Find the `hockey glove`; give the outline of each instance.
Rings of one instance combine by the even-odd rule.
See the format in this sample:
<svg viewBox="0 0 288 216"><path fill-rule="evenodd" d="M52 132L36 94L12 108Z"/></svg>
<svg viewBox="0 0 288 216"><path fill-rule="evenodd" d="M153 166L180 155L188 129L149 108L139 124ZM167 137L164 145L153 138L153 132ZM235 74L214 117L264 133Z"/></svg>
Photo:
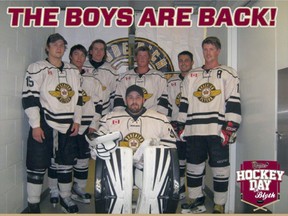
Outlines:
<svg viewBox="0 0 288 216"><path fill-rule="evenodd" d="M179 140L184 142L185 141L184 134L185 124L180 122L177 122L177 132L178 138Z"/></svg>
<svg viewBox="0 0 288 216"><path fill-rule="evenodd" d="M110 158L110 154L115 151L117 146L118 146L116 141L123 138L121 132L117 131L105 135L101 135L96 133L88 134L86 135L86 139L89 144L89 145L91 156L95 161L96 157L97 156L104 160L109 160Z"/></svg>
<svg viewBox="0 0 288 216"><path fill-rule="evenodd" d="M221 133L222 144L223 146L234 143L236 140L236 133L239 127L239 124L231 121L227 122L222 128Z"/></svg>
<svg viewBox="0 0 288 216"><path fill-rule="evenodd" d="M176 133L178 133L178 122L176 121L171 121L171 125Z"/></svg>

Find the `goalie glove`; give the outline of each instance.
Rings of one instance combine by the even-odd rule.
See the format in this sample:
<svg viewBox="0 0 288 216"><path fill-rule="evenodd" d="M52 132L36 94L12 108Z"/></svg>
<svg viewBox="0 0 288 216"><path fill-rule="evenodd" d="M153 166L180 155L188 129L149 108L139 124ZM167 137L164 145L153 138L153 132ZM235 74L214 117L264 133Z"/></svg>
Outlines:
<svg viewBox="0 0 288 216"><path fill-rule="evenodd" d="M97 133L87 134L85 137L89 145L91 156L94 160L98 157L104 160L109 160L110 158L110 154L116 150L117 144L116 140L122 139L122 135L121 132L117 131L105 135L101 135Z"/></svg>
<svg viewBox="0 0 288 216"><path fill-rule="evenodd" d="M236 140L236 133L239 127L239 124L231 121L228 122L223 126L221 132L220 136L222 141L222 144L223 146L234 143Z"/></svg>

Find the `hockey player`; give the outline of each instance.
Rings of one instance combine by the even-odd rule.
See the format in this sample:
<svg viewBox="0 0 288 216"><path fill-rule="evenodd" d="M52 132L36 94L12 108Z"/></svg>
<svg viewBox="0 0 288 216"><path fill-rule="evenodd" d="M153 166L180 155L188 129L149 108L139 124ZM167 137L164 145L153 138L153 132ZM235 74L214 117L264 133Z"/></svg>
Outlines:
<svg viewBox="0 0 288 216"><path fill-rule="evenodd" d="M72 193L71 197L73 200L88 204L90 203L91 195L85 192L88 174L88 169L90 154L89 144L87 142L85 138L86 134L95 132L99 125L99 121L101 117L102 105L102 89L101 84L93 75L89 70L86 71L82 68L87 56L87 51L84 46L79 44L72 47L69 54L70 62L76 66L80 72L81 76L81 83L83 100L81 125L77 137L77 163L73 166L74 174L74 181L72 189ZM57 170L54 166L48 170L48 183L50 190L51 197L50 198L50 202L55 205L58 201Z"/></svg>
<svg viewBox="0 0 288 216"><path fill-rule="evenodd" d="M137 48L135 52L135 59L137 63L137 67L124 73L119 79L116 90L114 108L115 110L124 109L126 104L125 103L125 95L126 89L130 86L135 84L141 87L144 91L145 103L144 105L146 109L151 109L159 112L167 116L168 114L168 104L167 81L165 78L163 73L154 69L149 69L149 63L151 58L150 49L146 46L142 46Z"/></svg>
<svg viewBox="0 0 288 216"><path fill-rule="evenodd" d="M51 158L54 158L57 168L57 174L60 196L60 203L64 211L72 213L78 212L78 206L70 199L72 182L72 168L76 161L76 136L78 133L81 120L82 92L80 85L80 79L79 72L75 66L61 61L65 51L67 42L60 34L56 33L49 36L47 40L46 47L47 59L29 65L25 76L23 88L22 99L23 107L29 119L30 129L27 145L27 155L26 159L27 173L28 208L30 213L40 213L39 203L45 171L51 165Z"/></svg>
<svg viewBox="0 0 288 216"><path fill-rule="evenodd" d="M126 109L109 113L100 120L100 127L98 131L101 134L106 134L110 132L116 131L120 131L123 135L123 139L120 143L120 146L124 146L129 147L136 151L137 149L145 139L159 138L161 142L169 146L175 147L175 143L176 139L174 131L171 125L167 119L167 117L151 109L147 109L143 106L145 101L145 94L142 88L136 85L132 85L127 88L125 95L127 107Z"/></svg>
<svg viewBox="0 0 288 216"><path fill-rule="evenodd" d="M241 111L239 87L239 79L237 73L233 68L223 65L218 62L218 57L221 50L221 44L219 39L215 37L208 37L202 41L203 54L205 61L204 65L191 71L185 78L183 82L181 100L179 111L178 120L179 124L185 125L184 131L179 131L179 136L184 137L187 142L187 183L190 201L181 205L183 213L198 211L193 209L198 206L203 206L205 198L202 192L202 184L203 172L205 168L205 161L209 157L209 164L212 170L213 175L214 195L214 208L213 213L224 213L227 199L228 184L230 172L229 153L229 144L235 143L236 133L241 121ZM205 211L205 208L200 211Z"/></svg>
<svg viewBox="0 0 288 216"><path fill-rule="evenodd" d="M178 65L181 72L180 74L176 74L169 79L168 82L168 94L169 102L172 106L172 109L171 124L176 132L179 130L177 124L177 119L179 111L179 108L181 96L181 85L184 78L192 68L194 62L193 59L193 55L191 52L187 51L183 51L178 54ZM180 141L181 140L177 140L176 144L177 146L178 155L180 168L180 199L184 199L186 195L185 194L186 189L185 186L185 181L186 159L186 142Z"/></svg>
<svg viewBox="0 0 288 216"><path fill-rule="evenodd" d="M93 74L101 83L102 84L103 96L103 105L102 116L106 114L112 110L114 101L116 86L116 82L118 78L118 75L114 68L107 62L106 61L106 57L107 47L106 43L103 40L99 39L95 39L91 44L88 51L88 56L89 60L84 63L83 69L91 71L89 73Z"/></svg>
<svg viewBox="0 0 288 216"><path fill-rule="evenodd" d="M150 109L146 109L143 105L145 101L143 89L139 86L135 85L131 85L125 92L125 99L127 106L125 110L115 111L109 113L102 118L100 122L100 127L97 133L99 135L104 134L108 134L112 132L122 132L122 139L118 142L120 147L130 147L134 153L133 162L135 159L135 154L139 156L134 165L137 169L134 169L135 185L142 185L141 179L146 177L142 174L143 166L140 151L144 152L147 145L151 145L150 140L158 140L152 145L162 145L176 150L176 135L166 116ZM157 178L155 173L152 178L146 181L146 187L154 181L154 191L147 196L143 192L143 199L138 200L139 208L137 204L136 213L141 213L156 212L161 213L165 212L169 213L176 211L179 195L179 167L177 154L175 150L176 159L172 160L170 154L163 157L158 156L155 163L156 167L154 173L158 170ZM123 198L117 198L118 194L116 192L127 186L131 176L125 172L125 177L118 189L113 189L115 183L110 187L105 192L112 190L112 195L104 195L104 201L100 199L95 201L97 213L106 212L103 209L105 205L108 205L107 213L132 213L129 209L129 204L125 205L119 204ZM96 178L95 194L104 189L100 184L105 184L103 180ZM168 169L170 163L177 164L173 170L177 173L172 176L176 179L174 180L169 179L167 175L173 172ZM108 156L106 153L110 147L106 145L101 145L98 152L102 153L102 158ZM176 194L176 198L171 201L164 201L170 195L164 194L169 191ZM116 178L117 179L123 175L118 173L118 168L113 168L115 177L110 177L111 181ZM127 169L129 166L129 159L119 159L122 165ZM105 199L113 199L113 205ZM145 172L153 172L151 167ZM151 200L147 197L154 194L154 196ZM129 201L129 191L126 198ZM149 161L153 161L151 154ZM101 162L95 161L98 166ZM120 197L125 191L119 193ZM171 158L172 162L167 163ZM159 170L165 167L164 171ZM130 194L132 195L132 185ZM101 169L99 174L102 175ZM133 172L131 166L131 174ZM174 189L170 187L176 186ZM166 211L162 209L166 207ZM163 182L158 184L158 181ZM116 160L113 158L112 162Z"/></svg>

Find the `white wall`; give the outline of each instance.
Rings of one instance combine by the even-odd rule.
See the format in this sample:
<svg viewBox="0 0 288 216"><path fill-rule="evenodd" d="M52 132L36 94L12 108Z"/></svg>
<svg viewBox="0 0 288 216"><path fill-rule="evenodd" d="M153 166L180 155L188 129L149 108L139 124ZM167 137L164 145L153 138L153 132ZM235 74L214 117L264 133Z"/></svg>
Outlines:
<svg viewBox="0 0 288 216"><path fill-rule="evenodd" d="M288 27L287 29L288 23L288 2L286 1L276 1L274 5L278 7L277 25L276 32L276 46L277 50L276 52L277 58L276 60L277 70L282 69L288 67ZM288 197L287 189L288 187L288 173L284 173L286 174L284 177L280 186L280 201L276 203L273 207L273 213L287 213L288 211L287 203Z"/></svg>
<svg viewBox="0 0 288 216"><path fill-rule="evenodd" d="M44 28L29 28L25 29L20 27L14 29L10 27L10 17L6 13L7 6L35 6L35 4L28 1L15 3L17 2L0 1L0 18L1 22L0 41L0 114L0 213L19 213L27 206L26 197L26 170L25 166L26 148L26 139L29 127L22 108L21 100L22 84L25 71L28 65L33 62L45 58L44 48L48 35L54 31L54 29ZM40 5L46 6L43 2Z"/></svg>
<svg viewBox="0 0 288 216"><path fill-rule="evenodd" d="M246 160L277 160L276 155L276 147L277 115L277 70L287 66L288 49L287 44L288 33L287 29L288 21L287 17L288 5L288 1L261 1L252 6L266 7L273 6L278 6L277 28L238 28L238 70L241 80L241 95L243 119L242 125L239 131L237 149L237 166L240 170L240 164ZM287 191L288 183L286 175L281 184L281 190L280 201L273 205L267 207L274 213L288 213L287 202ZM239 185L237 184L237 191L236 196L240 201ZM236 212L242 212L239 207Z"/></svg>

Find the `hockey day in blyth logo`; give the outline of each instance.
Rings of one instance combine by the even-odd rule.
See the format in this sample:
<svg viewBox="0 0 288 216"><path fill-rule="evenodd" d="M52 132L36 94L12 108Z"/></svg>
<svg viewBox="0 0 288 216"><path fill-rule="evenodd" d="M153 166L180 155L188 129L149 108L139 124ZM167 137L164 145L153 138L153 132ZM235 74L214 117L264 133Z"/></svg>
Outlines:
<svg viewBox="0 0 288 216"><path fill-rule="evenodd" d="M280 165L275 161L244 161L241 166L241 170L236 172L237 176L237 182L240 182L241 197L241 201L255 207L254 211L260 210L267 211L265 207L274 203L280 200L280 183L285 172L280 170Z"/></svg>

